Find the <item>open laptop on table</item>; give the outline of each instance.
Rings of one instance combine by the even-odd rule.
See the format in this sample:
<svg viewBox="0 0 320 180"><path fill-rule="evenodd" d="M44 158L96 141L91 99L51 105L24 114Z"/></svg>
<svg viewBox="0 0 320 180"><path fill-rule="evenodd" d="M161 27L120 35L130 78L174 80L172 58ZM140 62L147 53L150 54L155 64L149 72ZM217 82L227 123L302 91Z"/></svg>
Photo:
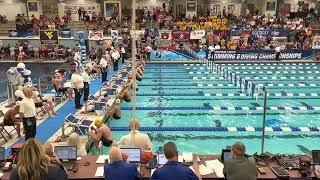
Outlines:
<svg viewBox="0 0 320 180"><path fill-rule="evenodd" d="M57 155L63 166L68 170L72 170L72 168L76 165L77 155L77 147L75 146L55 146L54 149L54 151Z"/></svg>
<svg viewBox="0 0 320 180"><path fill-rule="evenodd" d="M225 160L228 160L232 158L232 154L230 149L223 149L221 155L221 161L223 164Z"/></svg>
<svg viewBox="0 0 320 180"><path fill-rule="evenodd" d="M168 160L167 159L164 154L158 154L157 159L157 161L160 166L166 164Z"/></svg>
<svg viewBox="0 0 320 180"><path fill-rule="evenodd" d="M133 163L137 165L137 168L140 173L140 168L141 156L142 158L141 153L141 149L139 148L120 148L122 153L127 153L128 155L128 159L126 160L130 163Z"/></svg>

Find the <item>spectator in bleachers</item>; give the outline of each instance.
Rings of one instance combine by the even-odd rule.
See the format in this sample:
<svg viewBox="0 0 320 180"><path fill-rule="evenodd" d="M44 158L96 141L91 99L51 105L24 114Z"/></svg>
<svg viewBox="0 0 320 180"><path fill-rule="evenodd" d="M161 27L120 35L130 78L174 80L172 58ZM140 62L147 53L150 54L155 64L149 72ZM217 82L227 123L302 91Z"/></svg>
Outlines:
<svg viewBox="0 0 320 180"><path fill-rule="evenodd" d="M54 164L50 164L50 158L46 155L44 150L41 145L38 141L32 138L25 142L25 143L20 150L19 160L18 163L18 167L12 170L9 180L37 180L41 179L60 180L67 180L68 178L66 173L64 169Z"/></svg>
<svg viewBox="0 0 320 180"><path fill-rule="evenodd" d="M109 155L110 163L105 164L104 167L105 180L134 180L138 178L139 174L139 173L135 164L126 163L128 156L127 154L122 154L120 149L117 147L112 147L109 152Z"/></svg>
<svg viewBox="0 0 320 180"><path fill-rule="evenodd" d="M254 159L250 159L246 157L245 158L245 153L246 149L244 144L240 142L236 142L231 146L232 159L231 159L224 161L224 167L223 172L228 180L239 180L237 179L246 180L255 180L258 174L257 175L256 165Z"/></svg>
<svg viewBox="0 0 320 180"><path fill-rule="evenodd" d="M20 121L17 120L16 117L19 113L19 109L20 107L18 102L17 105L16 105L12 108L7 111L4 116L3 120L3 124L6 126L15 126L17 131L18 137L19 138L21 137L20 130L21 128Z"/></svg>
<svg viewBox="0 0 320 180"><path fill-rule="evenodd" d="M182 164L178 162L178 150L176 145L172 142L167 142L163 147L163 152L168 162L165 164L160 168L156 169L152 175L151 180L195 180L202 179L201 175L200 174L198 162L194 161L192 166L194 170L194 173L189 167L182 165Z"/></svg>
<svg viewBox="0 0 320 180"><path fill-rule="evenodd" d="M135 119L130 121L129 126L130 130L131 130L129 134L122 136L118 144L121 147L131 147L140 148L143 150L151 150L152 148L152 144L150 139L148 135L146 134L140 133L139 130L140 125L139 121Z"/></svg>

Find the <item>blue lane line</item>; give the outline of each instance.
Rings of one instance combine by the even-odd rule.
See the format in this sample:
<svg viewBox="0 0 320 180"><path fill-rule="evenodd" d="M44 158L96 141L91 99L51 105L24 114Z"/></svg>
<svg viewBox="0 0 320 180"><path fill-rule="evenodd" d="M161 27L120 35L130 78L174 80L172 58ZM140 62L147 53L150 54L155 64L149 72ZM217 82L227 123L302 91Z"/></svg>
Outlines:
<svg viewBox="0 0 320 180"><path fill-rule="evenodd" d="M73 114L77 112L79 110L75 109L75 105L74 100L70 100L60 108L58 109L57 114L55 117L49 117L43 122L39 125L37 126L37 130L36 139L37 139L42 143L44 143L56 133L62 126L64 122L64 118L69 114ZM94 94L95 93L100 89L102 84L101 81L101 77L98 79L90 82L90 94ZM110 69L108 73L108 81L114 73L113 68L110 68ZM22 144L25 142L24 138L25 137L21 138L15 143L12 145L18 144ZM6 149L6 156L8 156L10 152L10 150L12 146L11 146ZM119 63L119 67L123 66ZM80 100L83 101L83 98Z"/></svg>
<svg viewBox="0 0 320 180"><path fill-rule="evenodd" d="M139 84L139 86L153 86L151 87L158 86L197 86L197 84L196 83L190 84L167 84L157 83L155 84Z"/></svg>
<svg viewBox="0 0 320 180"><path fill-rule="evenodd" d="M182 131L186 131L191 132L189 131L208 132L253 132L262 131L261 127L210 127L141 127L140 126L139 131L152 131L150 132L159 131L168 131L172 132L173 131L177 132ZM287 131L284 129L288 129L289 131L296 132L307 132L309 131L314 132L318 132L320 131L318 127L271 127L266 131L271 131L276 132ZM113 127L109 128L114 132L118 131L129 131L131 130L127 127Z"/></svg>

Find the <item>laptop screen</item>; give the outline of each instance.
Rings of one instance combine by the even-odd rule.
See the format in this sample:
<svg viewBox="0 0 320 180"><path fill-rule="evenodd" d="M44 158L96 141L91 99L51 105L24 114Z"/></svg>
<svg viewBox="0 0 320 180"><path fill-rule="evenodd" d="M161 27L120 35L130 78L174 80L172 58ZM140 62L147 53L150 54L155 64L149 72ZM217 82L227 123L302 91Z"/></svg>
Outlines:
<svg viewBox="0 0 320 180"><path fill-rule="evenodd" d="M232 157L232 156L231 152L224 152L223 154L224 158L223 156L225 162L226 159L227 160L231 159Z"/></svg>
<svg viewBox="0 0 320 180"><path fill-rule="evenodd" d="M76 160L77 158L77 147L75 146L55 146L54 149L54 151L57 155L59 159L66 160Z"/></svg>
<svg viewBox="0 0 320 180"><path fill-rule="evenodd" d="M128 162L132 163L136 163L141 161L141 149L139 148L121 148L121 152L123 153L127 153L128 155Z"/></svg>
<svg viewBox="0 0 320 180"><path fill-rule="evenodd" d="M5 161L5 147L0 147L0 162Z"/></svg>
<svg viewBox="0 0 320 180"><path fill-rule="evenodd" d="M168 161L165 156L164 154L158 154L158 163L159 165L163 165L166 164L167 160Z"/></svg>
<svg viewBox="0 0 320 180"><path fill-rule="evenodd" d="M320 164L320 150L312 150L312 156L313 164Z"/></svg>

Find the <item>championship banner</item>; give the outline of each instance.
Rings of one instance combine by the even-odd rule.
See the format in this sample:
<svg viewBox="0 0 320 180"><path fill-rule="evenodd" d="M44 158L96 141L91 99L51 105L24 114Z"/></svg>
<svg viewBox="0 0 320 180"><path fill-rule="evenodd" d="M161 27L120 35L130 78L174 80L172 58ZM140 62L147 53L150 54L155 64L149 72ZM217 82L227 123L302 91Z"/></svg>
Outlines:
<svg viewBox="0 0 320 180"><path fill-rule="evenodd" d="M191 31L190 38L191 39L201 39L206 35L206 31L204 30L198 30L194 31Z"/></svg>
<svg viewBox="0 0 320 180"><path fill-rule="evenodd" d="M171 40L172 38L172 31L170 30L160 30L159 33L160 39L163 40Z"/></svg>
<svg viewBox="0 0 320 180"><path fill-rule="evenodd" d="M103 31L89 31L89 35L88 39L91 40L98 41L102 41L104 36L103 35Z"/></svg>
<svg viewBox="0 0 320 180"><path fill-rule="evenodd" d="M185 41L183 42L188 41L190 40L190 31L183 31L179 30L176 30L172 31L172 37L174 41Z"/></svg>
<svg viewBox="0 0 320 180"><path fill-rule="evenodd" d="M67 28L64 28L60 30L60 34L61 38L71 38L71 30Z"/></svg>
<svg viewBox="0 0 320 180"><path fill-rule="evenodd" d="M111 41L114 43L117 43L118 42L118 38L119 34L118 30L111 30L111 39L112 37Z"/></svg>
<svg viewBox="0 0 320 180"><path fill-rule="evenodd" d="M54 30L56 31L49 31L41 30L40 32L39 30L40 42L43 45L48 45L46 44L53 45L59 44L58 33L58 31Z"/></svg>
<svg viewBox="0 0 320 180"><path fill-rule="evenodd" d="M80 31L75 31L74 34L74 40L78 40L83 39L84 40L88 40L89 35L88 31L84 31L78 30Z"/></svg>
<svg viewBox="0 0 320 180"><path fill-rule="evenodd" d="M219 50L221 51L216 51L214 56L214 60L230 60L234 61L235 60L244 61L269 60L275 60L276 55L275 51L267 50L266 51L262 50L239 50L235 51L225 50ZM289 50L281 51L280 56L280 60L297 60L308 59L312 58L315 54L319 54L320 50L310 49L308 50ZM210 56L209 59L211 59Z"/></svg>

